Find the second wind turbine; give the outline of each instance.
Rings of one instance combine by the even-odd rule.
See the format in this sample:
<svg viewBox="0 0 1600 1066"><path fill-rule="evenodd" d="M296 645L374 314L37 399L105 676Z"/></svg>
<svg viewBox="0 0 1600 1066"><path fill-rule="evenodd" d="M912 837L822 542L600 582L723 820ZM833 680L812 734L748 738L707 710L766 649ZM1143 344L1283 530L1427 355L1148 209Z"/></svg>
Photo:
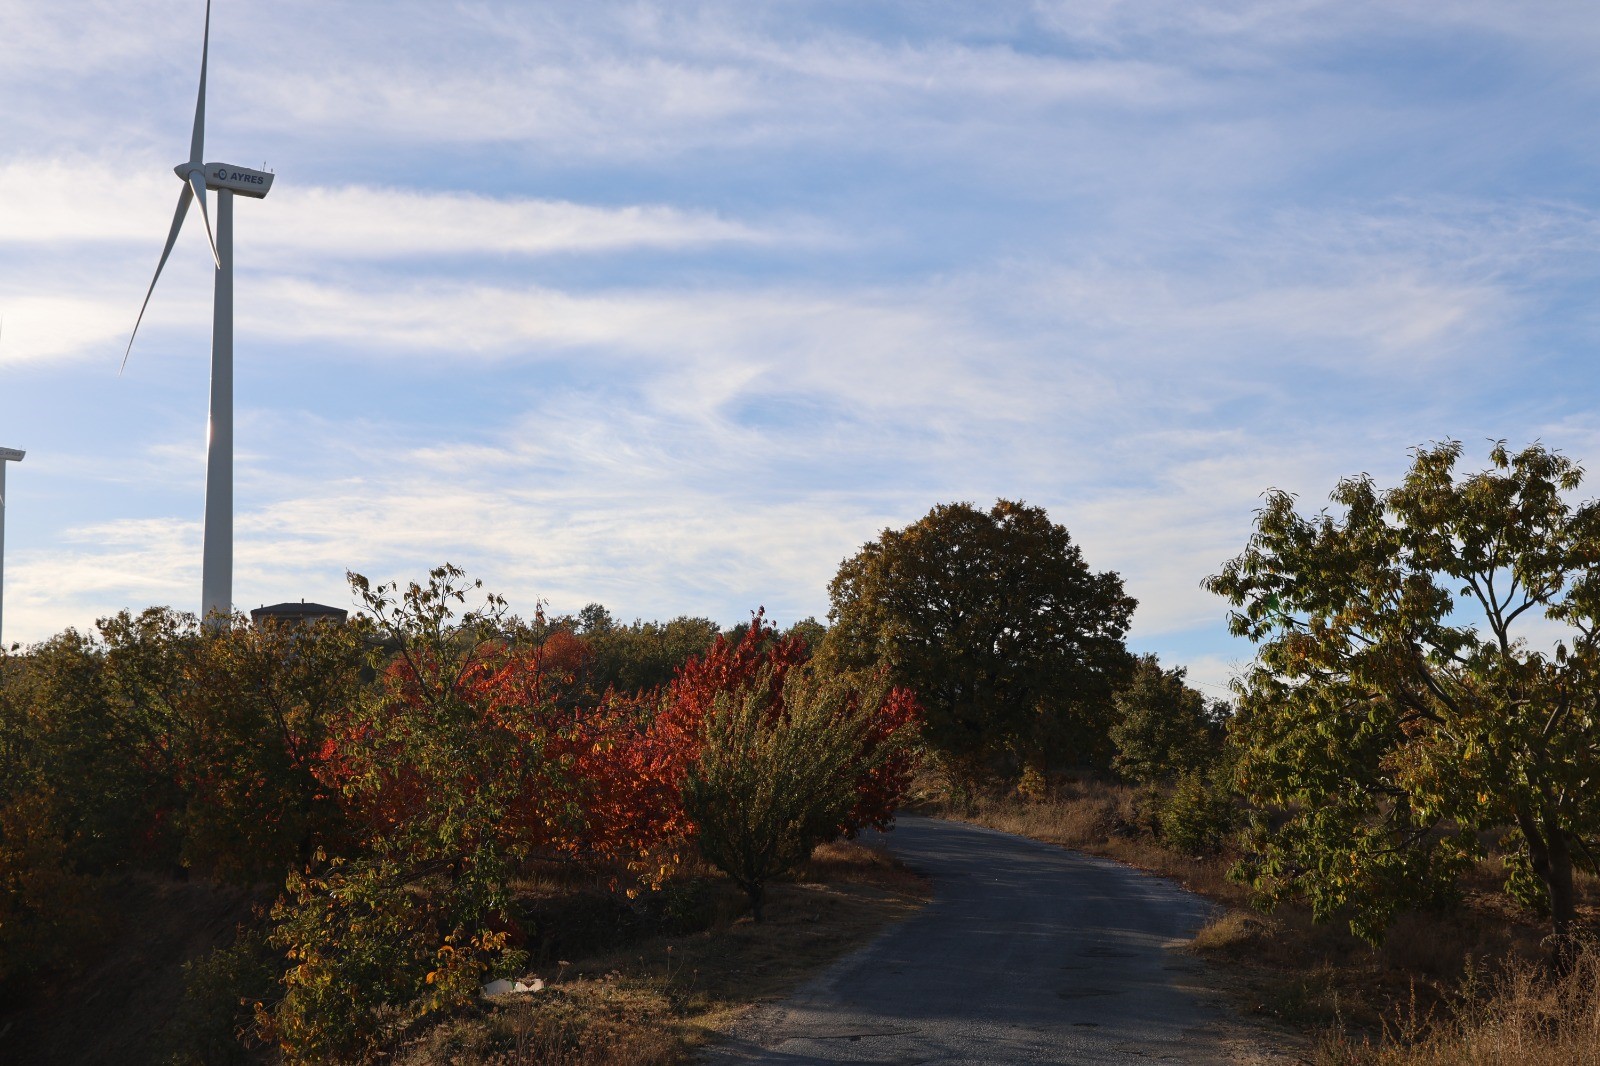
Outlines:
<svg viewBox="0 0 1600 1066"><path fill-rule="evenodd" d="M209 627L227 626L232 612L233 511L233 194L263 199L272 185L273 174L225 164L203 162L204 126L211 3L207 0L199 88L188 160L173 169L184 184L168 236L124 355L123 367L156 284L174 246L191 201L198 201L215 264L214 311L204 531L201 616ZM206 203L207 190L216 191L216 224L214 232Z"/></svg>

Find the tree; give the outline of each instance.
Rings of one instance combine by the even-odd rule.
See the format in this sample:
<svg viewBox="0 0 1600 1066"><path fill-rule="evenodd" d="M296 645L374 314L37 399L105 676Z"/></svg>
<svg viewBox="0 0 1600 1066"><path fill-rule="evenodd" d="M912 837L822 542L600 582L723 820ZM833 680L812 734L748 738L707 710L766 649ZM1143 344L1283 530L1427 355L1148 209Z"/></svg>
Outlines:
<svg viewBox="0 0 1600 1066"><path fill-rule="evenodd" d="M611 631L615 628L616 623L608 609L598 602L591 602L581 609L575 620L579 633L583 636L592 638Z"/></svg>
<svg viewBox="0 0 1600 1066"><path fill-rule="evenodd" d="M345 855L318 852L304 870L293 872L272 914L271 942L288 960L282 999L259 1019L262 1028L280 1043L288 1063L369 1061L388 1011L456 1009L473 999L482 975L521 961L508 942L510 880L567 797L565 769L544 757L545 721L552 712L537 685L519 691L526 699L505 702L486 680L502 672L520 650L505 635L524 632L497 595L456 614L481 587L448 563L429 572L427 583L373 585L358 574L349 577L367 612L362 624L375 630L375 683L363 692L342 730L328 737L319 776L341 798L358 837Z"/></svg>
<svg viewBox="0 0 1600 1066"><path fill-rule="evenodd" d="M1222 737L1222 713L1218 705L1210 704L1203 695L1186 684L1184 668L1163 669L1155 655L1139 656L1128 681L1115 695L1116 719L1110 729L1110 738L1117 750L1112 764L1119 773L1141 784L1172 780L1189 772L1202 770L1215 760Z"/></svg>
<svg viewBox="0 0 1600 1066"><path fill-rule="evenodd" d="M790 626L783 634L787 637L800 639L808 649L814 653L822 646L827 634L827 627L810 615Z"/></svg>
<svg viewBox="0 0 1600 1066"><path fill-rule="evenodd" d="M318 846L343 833L339 802L317 777L330 734L347 721L359 697L361 670L366 657L360 625L320 623L307 626L249 625L237 616L228 628L192 632L197 648L194 672L176 698L184 720L191 723L182 781L187 793L184 845L185 864L251 882L282 872L289 864L307 862Z"/></svg>
<svg viewBox="0 0 1600 1066"><path fill-rule="evenodd" d="M170 869L176 865L180 841L174 824L184 804L184 790L175 781L187 746L170 705L150 693L178 690L178 671L159 681L165 671L151 665L154 660L171 660L170 648L181 624L163 612L146 611L137 623L126 614L100 622L107 644L70 629L8 662L10 698L4 701L4 752L0 756L0 787L9 798L33 792L47 799L52 821L65 841L74 867L96 874L136 861Z"/></svg>
<svg viewBox="0 0 1600 1066"><path fill-rule="evenodd" d="M1152 821L1165 845L1193 855L1217 852L1238 821L1237 804L1226 759L1222 758L1226 704L1210 701L1186 683L1184 668L1163 669L1155 655L1144 655L1137 658L1129 680L1114 696L1116 716L1109 733L1116 750L1112 765L1119 774L1142 785L1139 802L1147 819Z"/></svg>
<svg viewBox="0 0 1600 1066"><path fill-rule="evenodd" d="M1206 584L1232 603L1231 630L1258 643L1258 658L1240 685L1242 701L1232 729L1241 783L1253 801L1282 810L1282 821L1261 821L1253 835L1253 855L1240 869L1270 901L1304 893L1318 915L1349 914L1353 929L1375 940L1398 908L1451 896L1461 872L1479 855L1479 831L1514 826L1509 892L1547 907L1558 944L1573 930L1573 861L1593 865L1600 808L1600 647L1595 639L1600 597L1600 507L1566 501L1582 480L1574 462L1537 443L1512 456L1501 442L1491 449L1488 469L1457 477L1460 443L1449 441L1418 450L1400 487L1381 491L1367 475L1345 479L1331 495L1343 513L1302 517L1289 493L1268 492L1249 546Z"/></svg>
<svg viewBox="0 0 1600 1066"><path fill-rule="evenodd" d="M585 632L594 652L594 687L597 694L609 687L623 693L643 693L663 687L672 680L676 670L692 657L704 653L720 633L719 625L709 619L681 616L663 623L635 621L631 626L614 626L598 632Z"/></svg>
<svg viewBox="0 0 1600 1066"><path fill-rule="evenodd" d="M29 660L0 647L0 1008L12 1006L13 993L24 989L36 972L75 961L104 931L104 916L96 879L81 869L83 830L95 828L78 808L77 796L93 794L94 780L63 774L57 756L84 757L82 722L70 723L67 743L38 712L36 679Z"/></svg>
<svg viewBox="0 0 1600 1066"><path fill-rule="evenodd" d="M1122 643L1135 605L1115 572L1092 572L1065 528L1051 522L1045 510L1001 499L987 513L965 503L936 506L921 520L901 530L888 530L844 562L830 586L830 627L820 657L828 666L849 671L887 667L894 682L914 690L926 710L926 739L962 777L974 778L996 764L1048 760L1103 761L1107 756L1111 693L1130 661Z"/></svg>
<svg viewBox="0 0 1600 1066"><path fill-rule="evenodd" d="M661 756L656 763L663 768L653 776L666 776L677 790L705 742L706 725L724 698L744 699L754 690L772 715L781 714L785 705L784 687L791 674L835 676L821 666L811 664L803 641L793 636L781 636L758 609L749 624L741 624L739 641L720 636L704 654L686 661L667 690L649 732ZM836 833L852 837L865 828L887 829L913 778L918 758L910 742L920 731L923 711L910 690L888 686L882 672L833 678L852 701L859 701L863 692L878 693L869 705L867 730L851 764L855 801L836 827Z"/></svg>

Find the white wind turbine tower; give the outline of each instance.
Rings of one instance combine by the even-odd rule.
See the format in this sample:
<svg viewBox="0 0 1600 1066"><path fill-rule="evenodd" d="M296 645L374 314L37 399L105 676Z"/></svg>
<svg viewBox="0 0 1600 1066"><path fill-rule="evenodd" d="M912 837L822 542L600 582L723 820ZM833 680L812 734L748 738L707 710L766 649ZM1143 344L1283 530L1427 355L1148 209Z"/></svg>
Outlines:
<svg viewBox="0 0 1600 1066"><path fill-rule="evenodd" d="M26 454L21 450L0 447L0 627L3 627L4 556L4 527L6 496L5 476L7 462L21 462ZM3 636L3 628L0 628L0 636ZM4 641L0 641L2 647Z"/></svg>
<svg viewBox="0 0 1600 1066"><path fill-rule="evenodd" d="M3 638L4 551L4 528L6 497L6 462L21 462L26 454L22 450L0 447L0 647L4 647ZM0 319L0 328L3 328L3 319Z"/></svg>
<svg viewBox="0 0 1600 1066"><path fill-rule="evenodd" d="M232 611L233 497L233 194L263 199L272 184L273 174L224 164L203 162L204 122L211 3L207 0L199 88L188 160L173 168L183 184L171 228L124 355L124 367L153 290L174 246L191 201L198 201L215 264L214 309L202 582L202 617L209 626L226 625ZM214 232L206 204L207 189L216 191L216 226Z"/></svg>

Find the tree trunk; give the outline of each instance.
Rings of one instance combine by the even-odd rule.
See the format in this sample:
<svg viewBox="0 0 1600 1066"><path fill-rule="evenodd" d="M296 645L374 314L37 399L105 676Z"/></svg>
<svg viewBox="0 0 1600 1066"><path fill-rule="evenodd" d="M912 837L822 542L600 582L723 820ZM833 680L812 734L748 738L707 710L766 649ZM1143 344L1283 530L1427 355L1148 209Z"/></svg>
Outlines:
<svg viewBox="0 0 1600 1066"><path fill-rule="evenodd" d="M763 908L764 900L764 884L758 882L745 885L745 889L751 905L753 920L758 923L764 920Z"/></svg>
<svg viewBox="0 0 1600 1066"><path fill-rule="evenodd" d="M1553 934L1564 939L1571 934L1576 920L1576 911L1571 854L1566 841L1558 836L1559 845L1551 848L1550 867L1548 882L1552 914Z"/></svg>
<svg viewBox="0 0 1600 1066"><path fill-rule="evenodd" d="M1546 835L1550 860L1547 882L1552 913L1553 959L1558 973L1564 976L1572 967L1575 946L1573 937L1576 927L1576 904L1573 880L1573 868L1570 844L1563 829L1551 818L1546 818Z"/></svg>
<svg viewBox="0 0 1600 1066"><path fill-rule="evenodd" d="M1571 849L1565 833L1555 818L1547 814L1541 821L1519 812L1518 821L1528 845L1530 864L1534 873L1545 884L1551 915L1551 961L1558 972L1564 972L1571 960L1572 936L1576 919L1576 906Z"/></svg>

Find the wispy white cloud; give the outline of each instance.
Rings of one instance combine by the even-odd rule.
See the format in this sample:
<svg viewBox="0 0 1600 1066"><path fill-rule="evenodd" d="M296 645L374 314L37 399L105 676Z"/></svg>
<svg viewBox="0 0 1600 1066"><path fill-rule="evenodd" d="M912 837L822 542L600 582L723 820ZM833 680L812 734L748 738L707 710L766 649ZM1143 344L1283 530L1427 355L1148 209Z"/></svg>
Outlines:
<svg viewBox="0 0 1600 1066"><path fill-rule="evenodd" d="M1463 28L1576 49L1598 34L1593 20L1584 12L1560 0L1536 0L1513 9L1492 0L1472 0L1443 6L1423 0L1237 0L1225 3L1189 3L1179 0L1133 3L1115 0L1036 0L1030 5L1042 24L1064 38L1115 51L1186 46L1193 63L1208 63L1224 55L1238 62L1259 61L1284 48L1401 32L1438 34Z"/></svg>
<svg viewBox="0 0 1600 1066"><path fill-rule="evenodd" d="M769 227L661 205L594 206L562 201L355 185L304 187L290 183L273 192L269 201L239 213L238 230L253 254L278 252L358 259L449 254L534 255L727 245L812 244L830 239L816 225ZM158 250L182 186L165 166L150 158L133 165L105 157L17 159L0 167L0 244L10 242L59 246L70 243L140 242ZM120 175L109 192L86 197L83 186L90 175ZM197 215L185 225L198 229Z"/></svg>
<svg viewBox="0 0 1600 1066"><path fill-rule="evenodd" d="M393 54L357 53L332 42L350 36L362 15L346 8L329 28L322 48L341 48L341 61L329 64L316 48L255 57L250 81L264 89L249 96L245 120L263 129L310 129L336 122L450 143L479 140L541 143L571 159L683 152L713 143L721 147L848 137L866 122L901 124L919 112L929 118L949 108L972 116L996 104L1038 110L1073 102L1095 105L1193 108L1210 90L1175 66L1145 59L1036 55L1005 44L949 41L884 43L820 24L796 35L793 24L779 27L742 5L703 5L693 10L633 4L621 18L587 9L525 11L505 8L441 26L440 48L395 62Z"/></svg>
<svg viewBox="0 0 1600 1066"><path fill-rule="evenodd" d="M1588 295L1600 270L1593 146L1574 136L1594 109L1596 16L1581 5L1283 0L953 4L469 3L218 4L208 156L277 165L281 186L239 212L241 337L239 587L241 605L302 594L343 604L343 569L406 577L445 558L469 565L526 609L540 595L566 610L594 598L645 616L694 611L733 621L752 605L819 614L837 561L884 526L912 522L937 500L1024 497L1069 526L1095 567L1119 570L1141 603L1134 632L1152 647L1183 649L1200 680L1223 684L1232 645L1220 635L1223 607L1197 584L1243 545L1259 491L1276 484L1316 503L1342 473L1395 474L1409 444L1452 433L1598 440L1582 353L1600 333ZM119 606L195 599L210 270L193 221L153 307L130 375L112 376L178 193L168 169L186 145L198 54L199 3L0 3L0 132L10 152L0 171L0 432L31 451L10 531L8 633L33 637Z"/></svg>
<svg viewBox="0 0 1600 1066"><path fill-rule="evenodd" d="M85 629L96 619L120 610L172 602L174 592L191 584L198 589L200 524L169 518L123 519L64 530L63 542L45 549L8 552L6 575L6 640L37 640L70 627ZM179 600L178 608L195 609Z"/></svg>

